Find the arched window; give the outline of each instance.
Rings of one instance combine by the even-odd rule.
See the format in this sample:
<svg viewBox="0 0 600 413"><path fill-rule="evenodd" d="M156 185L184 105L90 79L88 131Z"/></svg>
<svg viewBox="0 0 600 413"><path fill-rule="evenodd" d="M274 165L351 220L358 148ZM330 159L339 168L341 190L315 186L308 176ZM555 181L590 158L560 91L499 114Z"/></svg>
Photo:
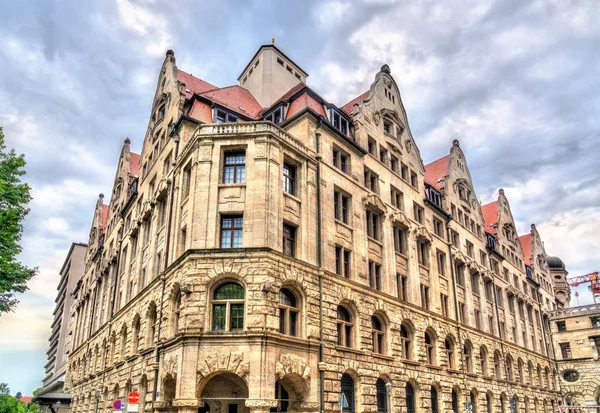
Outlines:
<svg viewBox="0 0 600 413"><path fill-rule="evenodd" d="M488 362L487 358L488 358L487 350L485 346L481 346L480 349L480 360L481 374L484 376L488 376Z"/></svg>
<svg viewBox="0 0 600 413"><path fill-rule="evenodd" d="M446 337L444 345L447 359L447 367L450 369L455 369L454 347L454 343L450 337Z"/></svg>
<svg viewBox="0 0 600 413"><path fill-rule="evenodd" d="M227 282L216 288L213 294L212 309L213 309L212 326L212 330L217 331L243 330L244 326L244 307L245 289L240 285L233 282Z"/></svg>
<svg viewBox="0 0 600 413"><path fill-rule="evenodd" d="M506 397L503 392L500 397L500 412L502 413L506 413L506 403L505 399Z"/></svg>
<svg viewBox="0 0 600 413"><path fill-rule="evenodd" d="M412 349L412 334L405 324L401 324L400 331L401 342L402 346L402 350L404 359L410 360L413 358Z"/></svg>
<svg viewBox="0 0 600 413"><path fill-rule="evenodd" d="M459 413L459 408L458 395L455 389L452 389L451 397L452 408L452 412L455 413Z"/></svg>
<svg viewBox="0 0 600 413"><path fill-rule="evenodd" d="M124 324L121 331L119 359L122 360L125 358L126 350L127 332L127 328Z"/></svg>
<svg viewBox="0 0 600 413"><path fill-rule="evenodd" d="M131 349L131 354L138 354L139 339L140 331L140 319L139 315L136 315L133 322L132 327L132 336Z"/></svg>
<svg viewBox="0 0 600 413"><path fill-rule="evenodd" d="M430 331L426 331L424 335L425 348L426 356L426 360L427 364L434 365L436 364L436 356L435 351L436 347L434 335Z"/></svg>
<svg viewBox="0 0 600 413"><path fill-rule="evenodd" d="M351 413L355 412L355 392L354 381L351 376L347 374L343 374L341 380L341 391L344 395L348 404L348 407L342 408L343 412L351 412Z"/></svg>
<svg viewBox="0 0 600 413"><path fill-rule="evenodd" d="M111 365L114 364L115 360L116 335L115 332L113 332L110 339L109 345L108 362L107 364Z"/></svg>
<svg viewBox="0 0 600 413"><path fill-rule="evenodd" d="M470 395L470 401L472 408L471 412L473 413L477 413L477 395L475 391L471 390Z"/></svg>
<svg viewBox="0 0 600 413"><path fill-rule="evenodd" d="M299 335L298 321L299 319L299 305L295 295L289 289L283 288L280 290L279 307L279 333L295 336Z"/></svg>
<svg viewBox="0 0 600 413"><path fill-rule="evenodd" d="M153 346L155 341L156 335L156 329L157 315L155 303L151 303L150 308L148 312L147 319L146 330L147 336L146 343L148 347Z"/></svg>
<svg viewBox="0 0 600 413"><path fill-rule="evenodd" d="M407 413L415 413L416 411L416 404L415 391L413 385L409 382L407 382L406 385L405 389L406 393L406 401Z"/></svg>
<svg viewBox="0 0 600 413"><path fill-rule="evenodd" d="M467 372L472 372L473 370L472 355L472 348L471 343L467 341L464 345L464 354L465 368Z"/></svg>
<svg viewBox="0 0 600 413"><path fill-rule="evenodd" d="M507 375L507 379L512 382L514 381L513 367L513 363L512 358L509 354L506 358L506 365Z"/></svg>
<svg viewBox="0 0 600 413"><path fill-rule="evenodd" d="M538 383L539 387L542 387L542 372L541 367L538 363L537 369Z"/></svg>
<svg viewBox="0 0 600 413"><path fill-rule="evenodd" d="M380 319L376 316L372 316L371 320L372 332L372 349L373 353L384 354L385 350L385 332L383 324Z"/></svg>
<svg viewBox="0 0 600 413"><path fill-rule="evenodd" d="M337 311L337 328L338 344L339 346L352 347L353 343L352 336L353 338L353 330L354 324L350 312L346 308L342 306L338 306Z"/></svg>
<svg viewBox="0 0 600 413"><path fill-rule="evenodd" d="M377 410L378 413L388 413L387 401L387 397L386 384L380 377L376 382L376 388Z"/></svg>
<svg viewBox="0 0 600 413"><path fill-rule="evenodd" d="M178 289L173 299L172 316L172 334L175 335L178 333L179 329L180 314L181 304L181 291Z"/></svg>
<svg viewBox="0 0 600 413"><path fill-rule="evenodd" d="M486 412L488 413L492 413L493 409L492 404L492 395L491 397L489 393L486 393Z"/></svg>
<svg viewBox="0 0 600 413"><path fill-rule="evenodd" d="M531 361L529 361L528 364L528 378L529 384L533 386L534 385L534 381L533 372L534 368L533 365Z"/></svg>
<svg viewBox="0 0 600 413"><path fill-rule="evenodd" d="M438 395L437 390L435 386L431 386L431 391L430 389L431 397L431 409L432 413L439 413L438 399Z"/></svg>
<svg viewBox="0 0 600 413"><path fill-rule="evenodd" d="M550 387L549 373L549 369L546 367L544 370L544 380L546 388L549 389Z"/></svg>
<svg viewBox="0 0 600 413"><path fill-rule="evenodd" d="M518 372L519 376L519 382L520 384L524 384L524 368L523 363L521 358L520 357L517 361Z"/></svg>
<svg viewBox="0 0 600 413"><path fill-rule="evenodd" d="M500 353L497 350L494 354L494 373L497 379L501 379L502 378L502 374Z"/></svg>

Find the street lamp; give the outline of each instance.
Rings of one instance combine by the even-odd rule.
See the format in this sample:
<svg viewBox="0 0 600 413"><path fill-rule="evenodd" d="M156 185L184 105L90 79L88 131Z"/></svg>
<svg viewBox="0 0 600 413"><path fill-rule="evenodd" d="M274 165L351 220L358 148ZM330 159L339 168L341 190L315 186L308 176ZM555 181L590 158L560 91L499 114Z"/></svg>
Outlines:
<svg viewBox="0 0 600 413"><path fill-rule="evenodd" d="M56 412L58 413L59 410L61 405L61 401L60 400L56 402Z"/></svg>

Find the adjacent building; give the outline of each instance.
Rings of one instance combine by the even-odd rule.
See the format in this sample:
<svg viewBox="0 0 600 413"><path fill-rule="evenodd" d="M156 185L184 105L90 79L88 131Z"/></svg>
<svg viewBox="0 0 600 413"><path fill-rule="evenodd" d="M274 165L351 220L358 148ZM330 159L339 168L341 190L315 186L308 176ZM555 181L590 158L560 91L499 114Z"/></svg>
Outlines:
<svg viewBox="0 0 600 413"><path fill-rule="evenodd" d="M308 74L276 46L262 45L240 74L237 86L217 87L177 68L173 51L168 51L160 71L141 154L131 152L129 138L123 143L109 203L98 198L85 259L85 273L74 304L74 349L69 359L68 385L76 412L111 411L114 399L125 400L131 391L138 391L141 401L124 409L160 412L391 412L428 413L464 411L467 403L477 412L508 412L512 404L520 413L557 411L560 394L549 332L548 312L561 307L537 229L520 240L507 197L501 189L496 201L481 207L460 142L454 139L446 156L426 165L422 162L417 137L413 137L397 85L387 64L376 74L369 89L343 106L328 102L306 84Z"/></svg>
<svg viewBox="0 0 600 413"><path fill-rule="evenodd" d="M87 243L72 243L60 272L60 278L57 290L56 306L53 313L54 319L51 326L52 330L49 340L50 346L47 352L48 360L45 366L46 374L43 380L43 389L36 395L35 401L40 404L41 412L51 412L55 403L60 402L64 408L69 408L71 397L64 389L69 355L72 349L73 327L73 318L71 312L71 307L73 300L72 294L77 288L84 273L84 262Z"/></svg>

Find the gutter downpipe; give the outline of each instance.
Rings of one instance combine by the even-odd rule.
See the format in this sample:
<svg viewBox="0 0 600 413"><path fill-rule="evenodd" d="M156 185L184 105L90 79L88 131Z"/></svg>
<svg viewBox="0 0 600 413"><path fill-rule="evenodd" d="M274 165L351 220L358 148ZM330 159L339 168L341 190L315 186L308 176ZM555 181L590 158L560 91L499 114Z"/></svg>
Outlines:
<svg viewBox="0 0 600 413"><path fill-rule="evenodd" d="M459 319L459 314L456 283L456 277L454 269L453 257L450 240L451 240L450 233L450 223L453 219L452 215L448 214L446 222L447 244L448 249L452 281L454 306L457 324L456 323L458 346L457 352L459 351L461 363L461 369L463 381L463 386L465 390L465 398L466 402L470 402L470 392L466 385L466 375L464 365L465 365L464 354L464 348L462 343L460 322Z"/></svg>
<svg viewBox="0 0 600 413"><path fill-rule="evenodd" d="M158 368L160 360L160 353L158 347L158 343L160 339L160 333L162 325L162 320L165 286L166 288L166 279L163 273L162 278L162 284L161 305L159 322L155 350L155 362L156 362L153 386L152 401L152 408L151 412L154 412L154 401L155 403L158 387ZM167 229L167 235L165 249L165 269L170 257L170 245L174 202L175 175L174 170L171 182L171 191L170 198L169 215ZM177 159L179 148L180 138L175 129L170 133L174 135L175 145L175 151L173 159Z"/></svg>
<svg viewBox="0 0 600 413"><path fill-rule="evenodd" d="M319 324L320 328L319 341L319 374L320 390L319 394L320 400L320 413L324 413L324 371L322 367L324 350L323 337L323 287L322 282L323 276L322 263L323 259L322 242L322 234L321 230L322 222L321 199L321 161L322 157L320 153L320 138L321 134L319 130L321 128L323 117L319 116L315 132L316 159L317 163L316 178L317 182L316 187L317 209L316 207L317 219L317 261L319 289Z"/></svg>

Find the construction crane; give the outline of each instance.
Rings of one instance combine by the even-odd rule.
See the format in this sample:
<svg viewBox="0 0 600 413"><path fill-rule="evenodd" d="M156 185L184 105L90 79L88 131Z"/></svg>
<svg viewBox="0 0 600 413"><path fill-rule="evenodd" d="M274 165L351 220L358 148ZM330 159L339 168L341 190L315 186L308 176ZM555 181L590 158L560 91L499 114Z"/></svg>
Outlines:
<svg viewBox="0 0 600 413"><path fill-rule="evenodd" d="M567 281L571 287L576 287L581 284L590 283L590 285L588 288L592 293L595 305L596 304L600 303L600 279L599 272L598 271L579 276L568 278Z"/></svg>

